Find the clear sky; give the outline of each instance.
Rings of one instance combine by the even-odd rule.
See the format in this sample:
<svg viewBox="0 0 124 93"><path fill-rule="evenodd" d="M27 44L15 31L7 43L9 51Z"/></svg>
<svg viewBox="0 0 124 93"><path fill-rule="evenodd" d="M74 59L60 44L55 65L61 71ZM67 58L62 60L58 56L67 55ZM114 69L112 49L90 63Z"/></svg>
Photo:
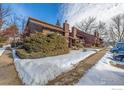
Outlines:
<svg viewBox="0 0 124 93"><path fill-rule="evenodd" d="M20 4L22 3L18 4L17 3L15 4L5 4L8 5L11 7L12 7L13 11L18 15L22 15L28 17L30 16L31 17L42 20L43 21L50 23L55 24L57 19L59 18L57 17L59 12L59 7L62 5L58 3L32 3L34 4L30 3L26 4L27 3L23 4L24 3Z"/></svg>

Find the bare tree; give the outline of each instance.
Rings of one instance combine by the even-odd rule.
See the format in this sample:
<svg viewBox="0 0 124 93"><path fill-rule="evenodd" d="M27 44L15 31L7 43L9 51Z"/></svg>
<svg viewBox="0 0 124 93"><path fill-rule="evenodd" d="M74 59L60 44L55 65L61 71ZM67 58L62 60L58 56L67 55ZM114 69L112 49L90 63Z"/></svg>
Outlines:
<svg viewBox="0 0 124 93"><path fill-rule="evenodd" d="M107 32L106 23L105 23L101 21L99 21L98 26L97 24L96 30L99 34L100 38L105 39L103 40L107 40L108 33Z"/></svg>
<svg viewBox="0 0 124 93"><path fill-rule="evenodd" d="M19 33L19 17L15 14L11 15L11 16L8 24L10 29L13 33L13 39L14 47L16 47L16 37Z"/></svg>
<svg viewBox="0 0 124 93"><path fill-rule="evenodd" d="M9 7L4 7L3 4L0 3L0 31L2 29L3 25L5 25L7 23L7 19L5 19L11 15L11 8Z"/></svg>
<svg viewBox="0 0 124 93"><path fill-rule="evenodd" d="M19 21L20 19L20 27L19 25L21 32L23 32L27 21L25 16L20 16Z"/></svg>
<svg viewBox="0 0 124 93"><path fill-rule="evenodd" d="M11 28L11 25L14 29L14 27L17 28L12 30L16 33L14 34L16 34L20 33L18 32L19 28L19 24L20 20L18 16L15 14L11 15L9 22L8 23L8 24ZM18 29L18 30L17 31L17 29Z"/></svg>
<svg viewBox="0 0 124 93"><path fill-rule="evenodd" d="M96 19L95 17L89 17L85 19L83 19L78 25L77 23L76 27L83 31L87 33L92 33L92 32L96 27L96 21L95 23Z"/></svg>
<svg viewBox="0 0 124 93"><path fill-rule="evenodd" d="M15 14L11 16L11 21L10 19L9 25L13 24L17 24L16 25L18 28L19 33L22 33L23 32L27 21L25 16L21 15L17 15Z"/></svg>
<svg viewBox="0 0 124 93"><path fill-rule="evenodd" d="M112 40L115 41L123 41L124 39L124 13L123 15L119 14L121 15L118 15L112 18L112 24L111 22L109 29L110 27L110 32L111 36L110 34Z"/></svg>

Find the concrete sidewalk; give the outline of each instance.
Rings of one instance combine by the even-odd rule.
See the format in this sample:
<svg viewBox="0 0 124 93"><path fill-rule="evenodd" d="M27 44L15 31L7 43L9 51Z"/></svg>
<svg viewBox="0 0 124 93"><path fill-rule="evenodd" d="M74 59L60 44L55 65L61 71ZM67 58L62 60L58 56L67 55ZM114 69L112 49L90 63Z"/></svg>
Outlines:
<svg viewBox="0 0 124 93"><path fill-rule="evenodd" d="M20 79L18 77L15 67L13 63L13 59L11 53L13 53L9 50L5 50L5 51L0 58L0 85L21 85L22 84Z"/></svg>

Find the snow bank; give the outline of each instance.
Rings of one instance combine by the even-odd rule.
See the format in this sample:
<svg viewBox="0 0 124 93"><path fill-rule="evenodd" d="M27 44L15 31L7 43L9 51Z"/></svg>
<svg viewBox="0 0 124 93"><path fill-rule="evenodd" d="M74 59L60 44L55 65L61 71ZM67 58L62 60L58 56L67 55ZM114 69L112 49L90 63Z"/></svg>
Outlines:
<svg viewBox="0 0 124 93"><path fill-rule="evenodd" d="M99 51L103 48L96 49L98 48L84 48L88 51Z"/></svg>
<svg viewBox="0 0 124 93"><path fill-rule="evenodd" d="M111 60L112 64L117 65L117 64L122 65L124 65L124 62L122 61L118 61L114 59L113 58L112 54L111 57L109 57Z"/></svg>
<svg viewBox="0 0 124 93"><path fill-rule="evenodd" d="M4 44L3 48L7 48L10 47L11 49L11 45L9 44L5 45Z"/></svg>
<svg viewBox="0 0 124 93"><path fill-rule="evenodd" d="M74 50L67 54L63 55L56 56L52 57L49 57L37 59L20 59L16 56L15 51L16 50L13 50L13 54L14 60L15 65L20 78L22 79L23 83L27 84L28 86L29 84L36 85L41 85L45 84L50 80L54 79L55 77L59 75L63 72L67 71L73 67L73 65L84 59L89 56L97 52L93 51L90 51L84 52L81 50Z"/></svg>
<svg viewBox="0 0 124 93"><path fill-rule="evenodd" d="M0 57L2 55L5 50L5 48L0 48Z"/></svg>
<svg viewBox="0 0 124 93"><path fill-rule="evenodd" d="M4 45L1 49L0 47L0 57L2 55L7 47L11 47L11 45L9 43L8 45Z"/></svg>
<svg viewBox="0 0 124 93"><path fill-rule="evenodd" d="M111 60L113 61L111 62L115 65L119 64L120 65L124 65L124 62L120 61Z"/></svg>
<svg viewBox="0 0 124 93"><path fill-rule="evenodd" d="M112 54L108 52L107 52L105 56L93 67L79 80L78 85L124 85L124 69L122 69L115 67L112 66L108 63L112 60L110 59L112 56Z"/></svg>

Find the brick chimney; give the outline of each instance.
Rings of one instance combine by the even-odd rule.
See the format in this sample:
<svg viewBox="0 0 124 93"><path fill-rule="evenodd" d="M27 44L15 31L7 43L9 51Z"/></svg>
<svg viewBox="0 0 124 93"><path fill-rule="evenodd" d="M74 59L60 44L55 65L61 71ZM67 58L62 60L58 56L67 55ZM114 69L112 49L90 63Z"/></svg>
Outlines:
<svg viewBox="0 0 124 93"><path fill-rule="evenodd" d="M77 38L76 34L77 36L77 31L76 27L72 27L72 37L76 39Z"/></svg>
<svg viewBox="0 0 124 93"><path fill-rule="evenodd" d="M2 18L0 18L0 24L4 23L3 22Z"/></svg>
<svg viewBox="0 0 124 93"><path fill-rule="evenodd" d="M96 30L94 33L94 36L99 37L99 34Z"/></svg>
<svg viewBox="0 0 124 93"><path fill-rule="evenodd" d="M65 33L64 35L65 37L69 37L69 23L68 25L67 21L66 19L63 25L63 29Z"/></svg>

